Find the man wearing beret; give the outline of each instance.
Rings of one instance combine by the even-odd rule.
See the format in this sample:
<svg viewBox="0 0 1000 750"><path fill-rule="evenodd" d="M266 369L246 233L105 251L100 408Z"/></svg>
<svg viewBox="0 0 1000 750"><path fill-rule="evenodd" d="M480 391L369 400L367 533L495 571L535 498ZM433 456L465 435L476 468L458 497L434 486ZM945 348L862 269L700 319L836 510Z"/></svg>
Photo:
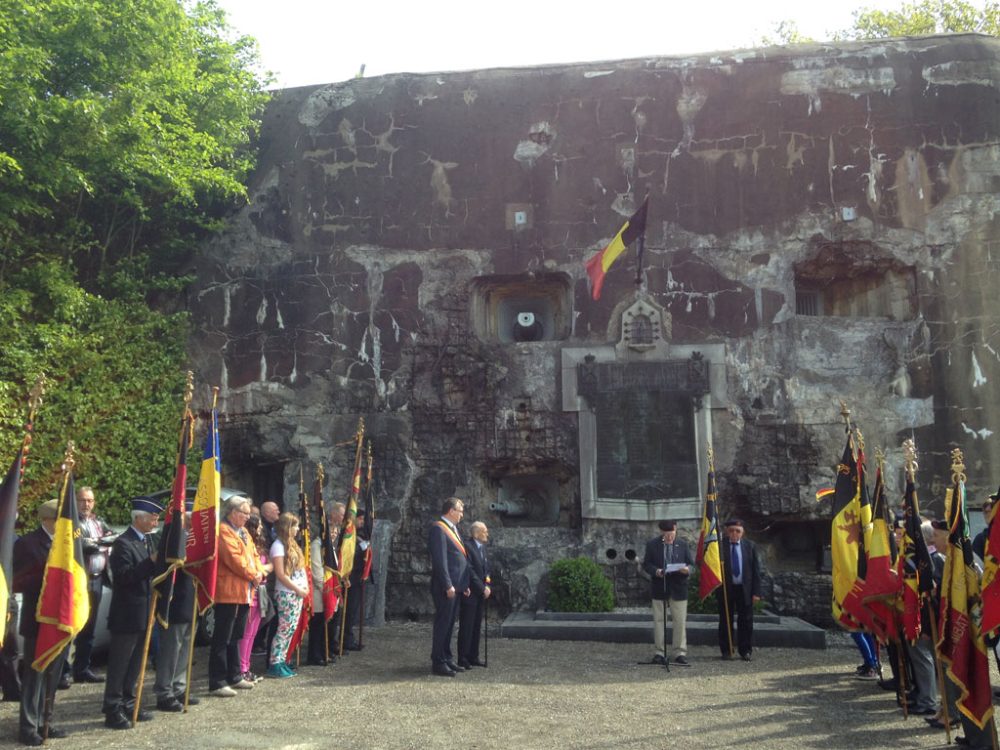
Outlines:
<svg viewBox="0 0 1000 750"><path fill-rule="evenodd" d="M687 658L686 623L688 588L690 569L694 564L694 558L686 541L677 537L677 526L675 521L668 520L659 522L660 535L647 542L642 567L650 577L650 590L653 608L655 653L652 662L663 664L666 660L665 639L666 609L669 605L672 627L672 647L675 664L686 667L690 665Z"/></svg>
<svg viewBox="0 0 1000 750"><path fill-rule="evenodd" d="M744 526L742 520L734 518L725 523L726 535L720 549L725 585L716 589L719 608L719 644L723 659L733 659L733 619L735 614L737 628L736 645L743 661L751 662L754 606L761 598L761 567L758 552L754 544L744 537Z"/></svg>
<svg viewBox="0 0 1000 750"><path fill-rule="evenodd" d="M162 507L150 498L140 497L132 500L132 525L116 539L112 547L109 561L112 577L112 598L108 618L108 625L111 636L103 704L106 726L115 729L127 729L132 727L131 717L135 706L137 685L149 615L152 590L151 580L155 571L156 554L150 535L158 525ZM138 721L145 721L153 718L149 712L139 710Z"/></svg>
<svg viewBox="0 0 1000 750"><path fill-rule="evenodd" d="M55 529L58 510L58 500L50 500L38 507L39 528L19 538L13 547L13 590L22 594L22 613L19 630L24 639L24 666L21 690L21 702L19 728L19 740L23 745L38 746L44 744L41 732L50 717L57 683L62 672L67 648L40 673L32 668L38 631L36 616L37 605L44 579L44 573ZM66 732L49 725L47 737L61 738L66 736Z"/></svg>

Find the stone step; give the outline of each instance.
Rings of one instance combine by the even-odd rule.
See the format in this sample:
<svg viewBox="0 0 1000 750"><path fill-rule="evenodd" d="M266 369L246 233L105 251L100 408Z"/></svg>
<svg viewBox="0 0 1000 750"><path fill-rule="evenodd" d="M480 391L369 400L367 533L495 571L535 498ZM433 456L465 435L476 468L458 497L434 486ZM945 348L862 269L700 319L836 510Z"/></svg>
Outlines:
<svg viewBox="0 0 1000 750"><path fill-rule="evenodd" d="M513 612L501 624L500 637L548 640L569 640L629 643L653 643L653 622L651 613L589 613ZM762 614L754 617L754 647L767 647L826 649L826 631L795 617ZM689 645L718 645L718 621L716 615L690 615L687 620L687 639ZM672 638L672 628L668 621L667 642Z"/></svg>

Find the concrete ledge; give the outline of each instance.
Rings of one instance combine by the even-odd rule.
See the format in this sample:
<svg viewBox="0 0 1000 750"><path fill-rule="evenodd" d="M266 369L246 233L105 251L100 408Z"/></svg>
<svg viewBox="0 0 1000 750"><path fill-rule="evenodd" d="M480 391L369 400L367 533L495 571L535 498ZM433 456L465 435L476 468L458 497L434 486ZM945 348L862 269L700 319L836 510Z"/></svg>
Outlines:
<svg viewBox="0 0 1000 750"><path fill-rule="evenodd" d="M651 614L629 613L588 613L516 612L509 615L501 625L500 637L548 640L570 640L627 643L653 643ZM754 646L769 647L819 649L826 649L826 631L794 617L781 617L774 615L760 615L754 617ZM718 621L715 615L689 615L687 622L687 638L689 645L718 645ZM672 637L671 626L668 622L667 639Z"/></svg>

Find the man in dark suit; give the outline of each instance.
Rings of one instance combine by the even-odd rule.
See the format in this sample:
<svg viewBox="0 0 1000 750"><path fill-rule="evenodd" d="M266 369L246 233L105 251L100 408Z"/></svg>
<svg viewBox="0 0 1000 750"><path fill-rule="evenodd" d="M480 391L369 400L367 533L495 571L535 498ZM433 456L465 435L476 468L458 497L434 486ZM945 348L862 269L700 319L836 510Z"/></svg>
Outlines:
<svg viewBox="0 0 1000 750"><path fill-rule="evenodd" d="M150 535L158 525L162 507L149 498L141 497L132 500L132 525L116 539L112 547L109 561L112 577L112 598L108 618L111 639L102 711L105 715L105 726L115 729L131 728L143 648L150 610L152 590L151 580L154 574L157 555ZM148 712L139 710L138 721L150 720L153 716Z"/></svg>
<svg viewBox="0 0 1000 750"><path fill-rule="evenodd" d="M745 538L743 522L735 518L725 522L726 535L720 549L725 585L718 588L716 594L719 605L719 644L723 659L733 659L732 632L734 614L737 622L737 647L742 660L749 662L752 656L753 605L761 599L761 567L758 552L754 544ZM726 596L723 602L723 590Z"/></svg>
<svg viewBox="0 0 1000 750"><path fill-rule="evenodd" d="M19 723L19 742L29 746L43 745L42 731L50 719L57 684L61 676L67 648L41 674L32 668L38 632L38 623L35 616L44 578L44 573L54 533L58 511L58 500L50 500L40 506L38 512L39 528L19 538L15 543L13 553L13 590L22 594L21 617L19 631L24 640L24 665L21 689L21 703ZM61 738L66 736L66 732L49 725L47 737Z"/></svg>
<svg viewBox="0 0 1000 750"><path fill-rule="evenodd" d="M677 537L677 526L675 521L668 520L659 522L660 535L647 542L642 567L650 577L650 591L652 602L656 653L653 658L653 662L662 664L666 662L665 639L666 608L669 601L672 632L673 662L680 666L690 666L687 656L686 621L690 569L694 564L694 558L686 541Z"/></svg>
<svg viewBox="0 0 1000 750"><path fill-rule="evenodd" d="M469 595L469 567L466 549L456 526L464 514L464 503L460 498L450 497L443 502L441 518L432 524L429 531L428 547L432 565L431 592L435 607L431 657L433 675L452 677L464 669L455 663L451 649L451 640L455 622L459 597Z"/></svg>
<svg viewBox="0 0 1000 750"><path fill-rule="evenodd" d="M486 546L489 536L488 529L484 523L477 521L470 526L471 537L466 542L470 572L470 594L459 601L458 665L466 669L476 666L484 667L488 665L479 659L479 645L483 618L487 601L491 594L490 568L486 555Z"/></svg>

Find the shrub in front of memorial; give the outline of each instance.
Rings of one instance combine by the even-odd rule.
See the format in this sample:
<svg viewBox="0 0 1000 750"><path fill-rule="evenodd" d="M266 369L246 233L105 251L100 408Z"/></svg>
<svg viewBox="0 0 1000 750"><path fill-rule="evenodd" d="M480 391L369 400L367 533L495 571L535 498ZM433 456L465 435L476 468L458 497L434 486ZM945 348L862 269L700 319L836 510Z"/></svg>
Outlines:
<svg viewBox="0 0 1000 750"><path fill-rule="evenodd" d="M573 612L608 612L614 609L614 598L612 582L606 577L598 564L587 558L580 557L557 560L551 565L549 573L549 583L548 604L550 611Z"/></svg>

